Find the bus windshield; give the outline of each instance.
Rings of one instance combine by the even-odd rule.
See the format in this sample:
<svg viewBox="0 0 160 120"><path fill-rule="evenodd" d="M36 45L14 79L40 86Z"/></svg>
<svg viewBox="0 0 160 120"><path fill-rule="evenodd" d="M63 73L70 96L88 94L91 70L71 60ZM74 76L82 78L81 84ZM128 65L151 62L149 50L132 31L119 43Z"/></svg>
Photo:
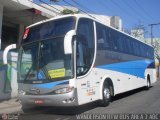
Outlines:
<svg viewBox="0 0 160 120"><path fill-rule="evenodd" d="M70 30L74 29L75 22L73 18L69 17L70 18L65 18L53 21L48 22L29 28L29 32L25 36L25 38L23 38L22 45L20 49L18 69L18 80L19 82L34 83L41 83L60 80L73 78L73 67L72 54L65 54L64 51L64 37L66 33Z"/></svg>
<svg viewBox="0 0 160 120"><path fill-rule="evenodd" d="M64 18L51 21L47 22L37 25L34 26L30 28L27 28L25 32L23 37L22 44L23 44L35 41L42 39L50 38L52 37L63 36L69 31L73 29L74 29L75 25L75 18L73 17L66 17L68 18Z"/></svg>
<svg viewBox="0 0 160 120"><path fill-rule="evenodd" d="M55 37L57 38L46 39L48 40L37 41L33 43L28 44L21 47L21 51L19 65L19 82L36 83L40 83L52 81L57 80L68 79L73 77L72 57L72 55L70 54L65 55L64 52L64 37Z"/></svg>

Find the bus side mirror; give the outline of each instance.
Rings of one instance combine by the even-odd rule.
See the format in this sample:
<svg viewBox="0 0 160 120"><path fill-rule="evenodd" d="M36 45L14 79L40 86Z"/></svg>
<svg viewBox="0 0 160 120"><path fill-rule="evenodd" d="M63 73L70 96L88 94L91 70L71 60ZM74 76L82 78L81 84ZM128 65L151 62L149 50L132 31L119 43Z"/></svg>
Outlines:
<svg viewBox="0 0 160 120"><path fill-rule="evenodd" d="M8 64L7 55L8 57L8 52L11 50L16 48L16 44L12 44L8 46L7 46L4 51L3 56L3 62L4 64Z"/></svg>
<svg viewBox="0 0 160 120"><path fill-rule="evenodd" d="M72 54L72 40L74 35L76 35L76 34L75 30L69 30L71 31L67 32L64 38L64 53L67 54Z"/></svg>

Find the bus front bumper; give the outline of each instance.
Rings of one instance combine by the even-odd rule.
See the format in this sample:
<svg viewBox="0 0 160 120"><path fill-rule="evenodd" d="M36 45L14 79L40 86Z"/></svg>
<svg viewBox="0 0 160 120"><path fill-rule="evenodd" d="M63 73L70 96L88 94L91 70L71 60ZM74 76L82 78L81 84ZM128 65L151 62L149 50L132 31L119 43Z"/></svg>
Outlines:
<svg viewBox="0 0 160 120"><path fill-rule="evenodd" d="M71 92L63 94L59 94L47 95L27 95L19 94L19 98L21 102L22 106L32 106L30 107L34 106L32 107L37 106L77 106L78 104L77 93L76 89Z"/></svg>

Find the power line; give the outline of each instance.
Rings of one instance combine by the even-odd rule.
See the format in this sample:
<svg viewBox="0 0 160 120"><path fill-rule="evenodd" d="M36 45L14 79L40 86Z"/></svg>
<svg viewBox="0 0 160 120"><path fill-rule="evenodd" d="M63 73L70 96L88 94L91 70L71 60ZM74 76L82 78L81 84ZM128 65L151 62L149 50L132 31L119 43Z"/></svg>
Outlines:
<svg viewBox="0 0 160 120"><path fill-rule="evenodd" d="M83 5L79 3L74 0L71 1L73 2L77 5L82 8L84 8L89 12L95 13L93 11Z"/></svg>
<svg viewBox="0 0 160 120"><path fill-rule="evenodd" d="M152 23L154 24L149 24L150 27L151 25L151 44L153 47L153 26L160 25L160 23Z"/></svg>
<svg viewBox="0 0 160 120"><path fill-rule="evenodd" d="M113 3L122 10L126 13L126 11L129 15L130 13L133 14L133 12L126 10L113 0L112 3ZM136 14L140 14L138 15L142 16L139 12L137 12L135 8L134 8L128 3L124 1L127 6L129 6L129 8L134 9L132 10L136 12ZM151 18L150 20L146 15L144 19L148 19L150 22ZM145 16L143 16L143 17L144 17Z"/></svg>
<svg viewBox="0 0 160 120"><path fill-rule="evenodd" d="M38 0L41 2L47 5L48 6L49 6L60 12L62 11L58 9L57 8L50 5L42 0Z"/></svg>
<svg viewBox="0 0 160 120"><path fill-rule="evenodd" d="M89 14L85 11L79 8L80 11L93 18L96 19L95 17ZM75 7L75 6L68 2L64 0L62 0L63 2L73 7ZM51 6L47 3L41 0L38 1L40 1L47 5L51 7L52 7L54 6ZM53 1L55 4L60 5L58 3ZM67 8L63 6L62 5L63 8L67 9L69 8ZM89 10L88 7L87 9ZM102 21L101 19L100 21ZM54 8L55 8L56 7L54 7ZM59 9L59 11L60 11L60 10ZM103 19L103 18L102 17L102 19ZM98 20L98 19L97 18L97 20Z"/></svg>
<svg viewBox="0 0 160 120"><path fill-rule="evenodd" d="M99 21L103 22L105 20L106 22L106 19L102 18L104 17L99 16L98 19L93 16L93 15L87 13L86 11L79 8L78 8L80 11L93 18ZM79 6L80 7L82 7L88 10L89 11L93 12L93 11L81 4L73 0L71 1L73 2ZM48 4L48 3L41 0L38 0L41 2L47 5L48 6L52 7L58 10L58 11L62 11L58 9ZM77 7L72 4L64 0L62 0L63 2L73 7ZM60 5L58 3L53 1L55 4ZM69 8L67 8L63 6L62 5L63 8L67 9Z"/></svg>
<svg viewBox="0 0 160 120"><path fill-rule="evenodd" d="M53 3L59 6L60 6L65 9L69 9L70 11L70 9L66 7L59 4L58 5L58 1L56 1L56 2L52 0L52 2L55 2Z"/></svg>
<svg viewBox="0 0 160 120"><path fill-rule="evenodd" d="M79 10L91 17L95 19L97 19L95 17L89 14L83 10L79 8ZM64 0L61 0L64 2L73 7L75 7L75 6L68 2Z"/></svg>
<svg viewBox="0 0 160 120"><path fill-rule="evenodd" d="M42 5L36 3L30 0L28 0L28 1L33 3L37 5L50 11L54 13L59 14L58 12L53 10L54 9L50 9Z"/></svg>
<svg viewBox="0 0 160 120"><path fill-rule="evenodd" d="M98 19L93 16L94 15L89 14L85 11L79 8L79 10L86 14L87 15L101 22L103 22L105 20L105 21L107 20L103 18L99 16L99 18ZM66 3L68 3L66 4L73 6L71 7L75 7L75 6L68 2L64 0L62 1ZM78 1L77 3L79 4ZM89 10L87 7L86 8ZM84 7L84 6L83 5L83 7Z"/></svg>
<svg viewBox="0 0 160 120"><path fill-rule="evenodd" d="M128 7L132 9L135 14L135 15L139 15L142 16L139 11L136 10L138 9L136 9L129 4L128 2L124 1L124 2ZM144 16L143 17L149 20L150 21L148 17Z"/></svg>
<svg viewBox="0 0 160 120"><path fill-rule="evenodd" d="M121 12L122 10L125 14L126 12L130 14L130 13L126 10L113 0L112 1L111 3L112 3L118 7L120 10L121 8Z"/></svg>
<svg viewBox="0 0 160 120"><path fill-rule="evenodd" d="M138 0L135 0L135 2L137 5L138 6L143 10L146 15L151 17L152 19L152 17L140 4L136 1Z"/></svg>
<svg viewBox="0 0 160 120"><path fill-rule="evenodd" d="M97 4L99 4L104 8L105 8L107 12L109 8L110 9L112 12L112 8L110 8L112 6L108 6L105 2L102 1L104 0L99 0Z"/></svg>

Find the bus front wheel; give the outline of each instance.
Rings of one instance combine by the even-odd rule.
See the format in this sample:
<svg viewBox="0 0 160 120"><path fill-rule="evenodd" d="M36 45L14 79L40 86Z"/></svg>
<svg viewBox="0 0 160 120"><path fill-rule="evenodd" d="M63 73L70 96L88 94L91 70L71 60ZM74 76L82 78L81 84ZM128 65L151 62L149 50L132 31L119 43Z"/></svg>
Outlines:
<svg viewBox="0 0 160 120"><path fill-rule="evenodd" d="M147 80L147 84L146 88L148 91L151 86L150 77L148 75Z"/></svg>
<svg viewBox="0 0 160 120"><path fill-rule="evenodd" d="M25 106L22 105L21 111L23 112L21 113L31 113L35 107Z"/></svg>
<svg viewBox="0 0 160 120"><path fill-rule="evenodd" d="M104 82L102 92L102 100L100 101L100 105L104 107L108 106L110 104L111 100L111 93L109 84L106 82Z"/></svg>

